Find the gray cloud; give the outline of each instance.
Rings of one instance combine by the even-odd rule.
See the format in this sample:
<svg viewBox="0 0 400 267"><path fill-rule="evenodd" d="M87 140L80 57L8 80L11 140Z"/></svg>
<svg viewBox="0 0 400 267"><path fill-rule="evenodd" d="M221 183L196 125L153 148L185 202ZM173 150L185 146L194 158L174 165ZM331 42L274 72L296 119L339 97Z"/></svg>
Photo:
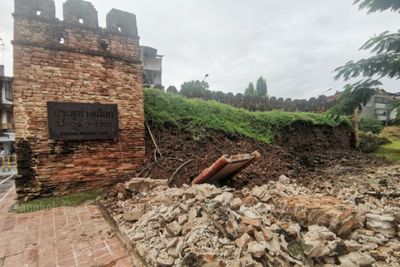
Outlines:
<svg viewBox="0 0 400 267"><path fill-rule="evenodd" d="M163 76L164 84L178 86L185 81L195 79L202 79L207 72L211 75L208 79L212 90L231 91L235 93L242 92L250 81L255 81L261 75L267 79L270 95L297 98L307 98L321 94L330 88L339 89L346 83L333 80L333 70L347 61L368 56L367 52L357 50L368 38L386 30L396 30L400 24L400 15L388 12L367 15L365 11L361 11L348 0L248 0L137 0L131 1L117 0L111 1L91 0L99 12L100 23L104 26L106 13L113 7L131 12L137 15L141 44L158 48L160 54L164 55ZM13 0L2 0L0 6L0 36L6 40L7 47L5 59L8 74L12 74L11 66L12 62L12 24ZM384 80L384 87L391 91L400 91L399 80ZM62 19L62 0L56 0L57 16Z"/></svg>

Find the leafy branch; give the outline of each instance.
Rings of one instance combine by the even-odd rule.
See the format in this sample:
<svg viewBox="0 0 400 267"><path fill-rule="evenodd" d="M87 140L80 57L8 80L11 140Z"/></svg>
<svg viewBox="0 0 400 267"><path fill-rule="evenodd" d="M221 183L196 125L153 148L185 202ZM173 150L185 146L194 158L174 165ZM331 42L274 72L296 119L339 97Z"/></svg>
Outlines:
<svg viewBox="0 0 400 267"><path fill-rule="evenodd" d="M400 1L396 0L395 1L385 0L355 0L353 4L359 4L359 8L362 9L368 9L368 13L372 13L378 11L382 11L390 9L391 10L397 12L395 11L400 11Z"/></svg>
<svg viewBox="0 0 400 267"><path fill-rule="evenodd" d="M341 115L352 115L356 109L360 109L368 102L372 95L374 95L376 91L381 84L381 82L377 80L370 79L366 79L355 83L346 85L339 99L337 104L328 111L332 115L337 117Z"/></svg>
<svg viewBox="0 0 400 267"><path fill-rule="evenodd" d="M371 77L376 75L380 78L387 76L391 78L400 79L400 53L396 53L390 52L391 53L379 54L366 59L362 59L355 62L351 61L347 62L344 66L339 67L334 70L338 73L337 74L334 79L338 79L342 77L346 80L360 76L367 77Z"/></svg>

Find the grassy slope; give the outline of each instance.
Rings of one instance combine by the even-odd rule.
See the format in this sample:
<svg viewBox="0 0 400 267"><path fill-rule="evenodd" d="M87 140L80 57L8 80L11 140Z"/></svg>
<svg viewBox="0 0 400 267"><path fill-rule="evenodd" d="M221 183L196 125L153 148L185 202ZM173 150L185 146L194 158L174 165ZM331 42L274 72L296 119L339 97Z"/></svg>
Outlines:
<svg viewBox="0 0 400 267"><path fill-rule="evenodd" d="M385 157L391 160L395 160L400 161L400 126L388 126L390 127L385 127L380 134L380 136L385 137L392 141L392 143L380 146L376 152L374 153L375 155Z"/></svg>
<svg viewBox="0 0 400 267"><path fill-rule="evenodd" d="M171 124L189 131L195 135L199 135L207 129L213 129L222 130L226 132L235 133L267 143L272 143L277 132L284 127L297 120L305 121L314 124L322 124L335 126L342 122L348 120L341 118L337 121L324 114L297 112L271 111L272 112L251 112L243 109L239 109L214 101L206 101L198 99L189 99L176 95L167 94L154 89L144 89L145 101L145 119L153 126L160 127L166 124Z"/></svg>

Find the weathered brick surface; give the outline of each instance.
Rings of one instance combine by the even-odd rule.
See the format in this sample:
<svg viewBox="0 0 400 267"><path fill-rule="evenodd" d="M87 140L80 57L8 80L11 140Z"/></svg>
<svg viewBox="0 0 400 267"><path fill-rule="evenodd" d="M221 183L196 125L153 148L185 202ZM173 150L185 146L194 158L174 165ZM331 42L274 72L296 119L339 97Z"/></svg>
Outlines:
<svg viewBox="0 0 400 267"><path fill-rule="evenodd" d="M20 178L16 181L18 195L21 200L46 195L61 194L77 191L95 189L123 180L141 164L145 156L144 137L144 120L142 82L142 70L140 58L139 38L136 31L115 30L115 24L123 29L129 27L136 29L136 25L127 25L136 22L135 15L124 12L119 23L115 13L120 12L114 9L107 25L114 28L104 29L97 27L95 13L88 3L80 0L68 0L64 7L68 9L68 21L61 21L54 17L52 0L15 0L14 27L14 110ZM47 114L46 105L47 101L113 104L118 104L119 120L119 136L117 140L101 141L56 141L48 139ZM40 16L36 15L35 8L42 11ZM85 10L90 10L90 14L85 17ZM83 18L83 25L78 21Z"/></svg>
<svg viewBox="0 0 400 267"><path fill-rule="evenodd" d="M352 207L333 197L322 197L306 195L292 196L280 198L276 201L276 208L280 213L289 215L291 216L300 223L305 226L315 225L325 226L337 234L342 236L348 234L353 230L361 227L362 225L361 221L356 212Z"/></svg>

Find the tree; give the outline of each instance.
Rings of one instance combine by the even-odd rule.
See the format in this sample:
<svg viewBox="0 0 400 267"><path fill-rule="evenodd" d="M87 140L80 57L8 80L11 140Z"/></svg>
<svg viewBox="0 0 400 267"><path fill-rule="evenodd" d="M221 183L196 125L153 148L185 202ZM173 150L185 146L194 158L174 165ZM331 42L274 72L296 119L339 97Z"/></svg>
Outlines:
<svg viewBox="0 0 400 267"><path fill-rule="evenodd" d="M260 97L266 97L267 95L267 84L265 79L261 76L260 77L257 81L256 85L256 89L255 94Z"/></svg>
<svg viewBox="0 0 400 267"><path fill-rule="evenodd" d="M364 105L365 106L371 97L371 96L375 94L378 88L377 87L382 84L378 81L370 79L352 84L346 85L344 90L340 96L336 105L329 110L329 113L337 117L341 115L346 115L351 116L351 119L354 131L355 137L355 146L358 147L359 145L359 140L358 113Z"/></svg>
<svg viewBox="0 0 400 267"><path fill-rule="evenodd" d="M251 81L246 89L245 88L244 96L248 97L253 96L255 95L255 91L254 86L252 82Z"/></svg>
<svg viewBox="0 0 400 267"><path fill-rule="evenodd" d="M195 97L199 98L210 99L211 97L211 92L208 90L209 86L207 82L203 81L195 80L197 81L191 81L185 82L181 85L181 89L179 93L184 96L190 98L195 98Z"/></svg>
<svg viewBox="0 0 400 267"><path fill-rule="evenodd" d="M389 9L393 11L399 11L400 9L400 1L396 0L355 0L353 4L359 4L360 9L364 9L365 8L369 9L367 13L370 13L378 11L383 11Z"/></svg>
<svg viewBox="0 0 400 267"><path fill-rule="evenodd" d="M361 76L368 79L347 85L336 106L330 109L330 113L343 114L348 115L352 114L352 122L355 134L355 144L358 148L359 142L358 125L357 114L357 110L367 103L371 96L375 93L377 86L382 84L379 81L380 78L387 77L400 79L400 31L393 33L387 31L368 40L360 49L365 50L370 50L377 54L369 58L356 61L350 61L335 70L337 72L336 79L342 77L346 80ZM355 0L353 4L359 4L359 9L368 9L368 13L390 9L396 12L400 10L400 0ZM376 81L371 78L375 76L379 76Z"/></svg>
<svg viewBox="0 0 400 267"><path fill-rule="evenodd" d="M167 93L176 94L178 93L178 91L176 87L174 86L169 86L166 91Z"/></svg>
<svg viewBox="0 0 400 267"><path fill-rule="evenodd" d="M400 79L400 30L393 33L386 31L368 40L360 49L363 50L370 50L377 54L369 58L356 61L350 61L335 70L337 71L336 79L342 77L346 80L359 76L368 77L372 77L376 75L380 78L385 77ZM368 8L368 13L390 9L396 12L400 10L400 0L356 0L353 4L359 4L360 9Z"/></svg>

